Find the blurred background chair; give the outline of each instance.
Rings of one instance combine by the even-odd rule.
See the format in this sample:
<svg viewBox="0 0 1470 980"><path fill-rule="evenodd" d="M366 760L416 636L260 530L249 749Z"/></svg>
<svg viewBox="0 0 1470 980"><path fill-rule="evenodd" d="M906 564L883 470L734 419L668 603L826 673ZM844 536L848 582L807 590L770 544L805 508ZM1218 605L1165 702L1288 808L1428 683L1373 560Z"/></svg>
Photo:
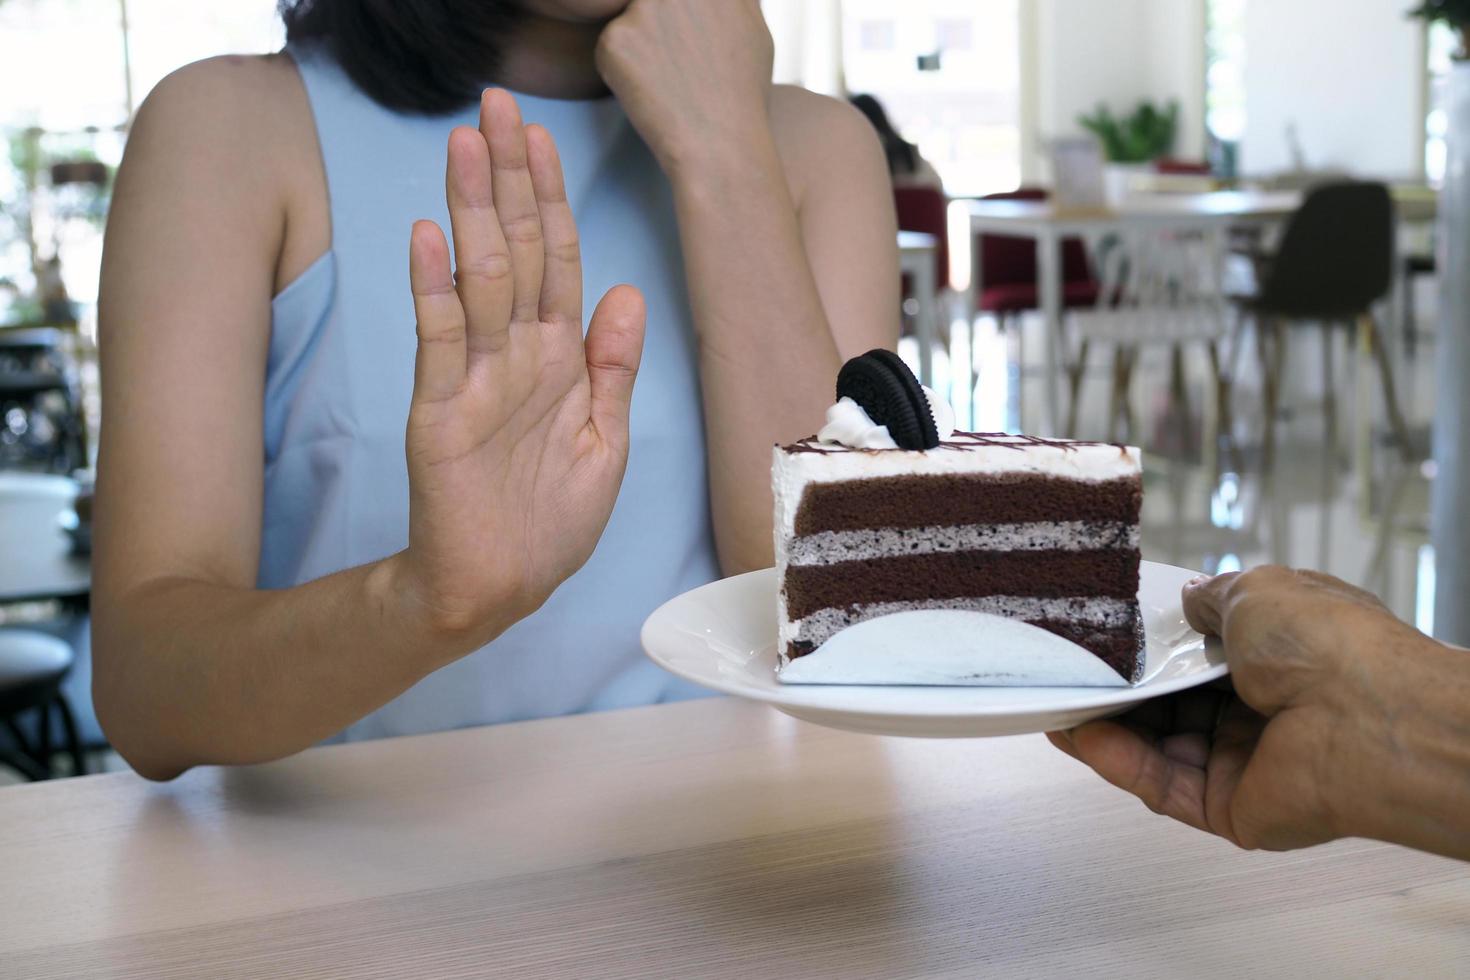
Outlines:
<svg viewBox="0 0 1470 980"><path fill-rule="evenodd" d="M1222 283L1221 246L1219 233L1142 227L1118 232L1109 249L1099 251L1100 301L1092 309L1075 311L1071 321L1078 341L1066 362L1070 398L1064 432L1077 436L1082 389L1090 350L1100 345L1113 349L1112 387L1104 437L1112 441L1140 441L1131 400L1134 380L1142 352L1152 347L1167 350L1169 361L1168 401L1162 418L1164 445L1172 455L1186 456L1195 445L1210 451L1218 449L1220 433L1230 431L1229 389L1231 356L1222 349L1228 330L1228 308ZM1186 359L1189 348L1197 346L1208 360L1213 382L1205 397L1214 405L1208 417L1215 424L1205 440L1194 440L1195 415L1187 383Z"/></svg>
<svg viewBox="0 0 1470 980"><path fill-rule="evenodd" d="M1035 242L1031 239L989 234L978 236L975 253L979 260L976 275L981 288L976 300L977 312L995 315L999 328L1005 329L1013 317L1040 309L1039 277ZM1094 275L1085 244L1080 238L1064 239L1062 252L1063 304L1066 310L1095 307L1102 292L1101 285ZM988 195L981 200L1046 202L1050 196L1047 190L1036 188L1024 188L1017 191Z"/></svg>
<svg viewBox="0 0 1470 980"><path fill-rule="evenodd" d="M947 310L953 297L950 270L950 251L948 239L948 198L942 190L932 186L895 186L894 197L900 231L921 233L932 237L936 243L934 280L936 295L931 297L917 297L914 292L916 284L906 277L904 283L905 310L912 310L915 317L925 315L924 310ZM946 350L949 342L949 315L940 313L934 326L934 334ZM917 304L910 305L909 300L920 300Z"/></svg>
<svg viewBox="0 0 1470 980"><path fill-rule="evenodd" d="M1374 309L1392 290L1395 225L1393 200L1387 187L1380 183L1341 182L1320 186L1310 192L1285 229L1279 246L1272 255L1257 256L1257 294L1235 299L1254 322L1262 374L1265 426L1263 450L1268 462L1274 456L1274 436L1287 353L1286 326L1315 323L1322 332L1324 403L1329 446L1336 441L1336 385L1333 359L1335 330L1356 328L1360 343L1375 362L1394 440L1406 460L1412 452L1409 432L1397 395L1392 368Z"/></svg>
<svg viewBox="0 0 1470 980"><path fill-rule="evenodd" d="M87 467L87 445L81 392L76 365L67 345L68 334L53 328L0 330L0 468L24 468L64 474Z"/></svg>
<svg viewBox="0 0 1470 980"><path fill-rule="evenodd" d="M977 235L974 252L977 260L975 279L980 285L975 304L977 312L994 315L999 330L1006 331L1016 318L1041 308L1036 242L1032 239L992 234ZM1103 294L1103 287L1095 275L1086 244L1079 238L1066 238L1062 244L1062 304L1065 312L1096 308ZM982 201L1019 201L1044 203L1050 199L1050 192L1040 188L1023 188L1016 191L987 195ZM1081 362L1085 360L1086 340L1078 344L1078 355L1068 358L1068 371L1074 396L1080 381Z"/></svg>
<svg viewBox="0 0 1470 980"><path fill-rule="evenodd" d="M1436 277L1439 273L1437 259L1434 254L1410 254L1402 257L1403 293L1403 309L1401 315L1404 353L1411 358L1417 355L1420 336L1418 307L1415 296L1419 279Z"/></svg>
<svg viewBox="0 0 1470 980"><path fill-rule="evenodd" d="M86 763L76 720L61 687L75 660L72 648L60 638L38 631L17 629L0 629L0 727L11 744L0 744L0 762L31 780L49 779L57 774L53 764L57 747L53 737L53 717L59 721L72 776L86 773Z"/></svg>

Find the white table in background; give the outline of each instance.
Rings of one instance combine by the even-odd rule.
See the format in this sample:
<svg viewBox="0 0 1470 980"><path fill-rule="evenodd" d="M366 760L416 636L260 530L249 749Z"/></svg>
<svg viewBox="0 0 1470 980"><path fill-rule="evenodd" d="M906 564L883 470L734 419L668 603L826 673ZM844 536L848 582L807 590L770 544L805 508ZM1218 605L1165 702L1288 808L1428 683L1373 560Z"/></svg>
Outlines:
<svg viewBox="0 0 1470 980"><path fill-rule="evenodd" d="M89 595L91 584L90 558L74 553L71 540L59 524L59 516L72 508L78 489L76 482L67 477L19 472L2 472L0 476L0 604L53 600L82 601Z"/></svg>
<svg viewBox="0 0 1470 980"><path fill-rule="evenodd" d="M1094 241L1112 232L1148 231L1187 233L1217 232L1236 226L1279 223L1287 219L1300 205L1301 195L1293 193L1257 193L1221 192L1204 194L1139 195L1113 210L1069 211L1046 202L1014 201L970 201L971 227L973 235L999 235L1032 239L1036 243L1040 311L1045 321L1045 378L1046 434L1058 434L1061 424L1060 384L1062 332L1064 311L1061 251L1062 241L1075 236ZM971 286L974 297L984 296L983 262L976 262L976 280Z"/></svg>
<svg viewBox="0 0 1470 980"><path fill-rule="evenodd" d="M900 231L898 237L902 273L910 277L918 309L915 319L915 333L919 348L920 369L919 378L924 385L933 387L933 349L940 335L940 319L936 266L939 242L935 236L927 233Z"/></svg>
<svg viewBox="0 0 1470 980"><path fill-rule="evenodd" d="M983 741L890 740L816 729L751 703L719 699L314 750L278 764L237 770L201 769L163 786L122 773L0 789L0 975L7 977L387 977L810 978L1454 976L1470 962L1470 865L1358 840L1291 854L1249 853L1155 815L1036 737Z"/></svg>

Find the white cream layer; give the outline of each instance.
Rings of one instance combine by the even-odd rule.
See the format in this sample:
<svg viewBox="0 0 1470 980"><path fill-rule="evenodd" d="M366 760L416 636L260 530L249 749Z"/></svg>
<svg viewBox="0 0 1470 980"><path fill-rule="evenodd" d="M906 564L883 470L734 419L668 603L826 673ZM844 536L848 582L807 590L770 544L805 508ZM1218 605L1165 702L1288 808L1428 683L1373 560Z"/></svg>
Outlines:
<svg viewBox="0 0 1470 980"><path fill-rule="evenodd" d="M961 525L907 529L887 528L821 533L793 539L788 543L788 565L805 566L900 557L976 551L1056 551L1073 552L1139 548L1139 526L1116 522L1094 522L1072 521L1008 524Z"/></svg>
<svg viewBox="0 0 1470 980"><path fill-rule="evenodd" d="M866 450L877 449L897 450L898 446L887 427L877 425L862 406L852 399L844 397L827 410L827 423L817 436L819 442ZM955 431L955 413L951 405L930 388L923 387L923 392L928 402L930 414L941 442L951 439Z"/></svg>

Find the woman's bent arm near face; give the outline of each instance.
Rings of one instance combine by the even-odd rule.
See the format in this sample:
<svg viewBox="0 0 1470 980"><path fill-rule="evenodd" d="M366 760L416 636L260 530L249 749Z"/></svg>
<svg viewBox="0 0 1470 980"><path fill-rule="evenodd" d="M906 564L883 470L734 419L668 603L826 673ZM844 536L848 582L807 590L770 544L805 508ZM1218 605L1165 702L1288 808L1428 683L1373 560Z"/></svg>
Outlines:
<svg viewBox="0 0 1470 980"><path fill-rule="evenodd" d="M162 84L139 115L119 179L109 226L101 306L102 379L109 403L100 456L94 606L94 698L108 738L140 774L169 779L195 764L264 762L303 749L385 703L432 671L479 647L534 609L590 554L611 510L626 459L628 406L642 342L643 305L635 290L615 290L599 305L583 346L580 263L554 148L544 130L524 128L508 95L486 95L481 133L461 127L450 137L448 194L459 265L457 287L443 234L427 222L413 228L411 266L420 344L407 437L410 497L410 548L379 562L279 592L256 590L262 499L262 404L272 295L313 257L294 256L288 216L299 213L290 155L315 142L294 68L278 59L223 59L190 67Z"/></svg>
<svg viewBox="0 0 1470 980"><path fill-rule="evenodd" d="M875 347L894 347L899 327L899 277L893 197L881 148L867 121L847 105L800 89L771 86L771 41L756 0L698 4L687 0L637 0L602 33L597 66L672 182L698 342L715 536L726 575L766 567L772 563L771 445L812 435L833 400L833 382L843 361Z"/></svg>

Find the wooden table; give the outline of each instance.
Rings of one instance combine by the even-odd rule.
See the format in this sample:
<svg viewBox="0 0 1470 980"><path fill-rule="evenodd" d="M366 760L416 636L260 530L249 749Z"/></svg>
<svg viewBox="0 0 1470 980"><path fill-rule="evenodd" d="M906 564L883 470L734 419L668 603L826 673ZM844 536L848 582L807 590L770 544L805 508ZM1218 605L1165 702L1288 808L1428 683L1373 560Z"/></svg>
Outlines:
<svg viewBox="0 0 1470 980"><path fill-rule="evenodd" d="M76 482L66 477L0 471L0 603L85 598L90 591L90 563L87 557L74 555L71 541L58 523L59 516L72 507L77 491Z"/></svg>
<svg viewBox="0 0 1470 980"><path fill-rule="evenodd" d="M1249 854L1153 815L1035 737L971 743L877 739L812 728L751 703L715 700L316 750L271 767L199 771L160 787L123 774L0 789L0 975L20 977L589 977L876 978L1008 976L1162 977L1461 976L1470 958L1470 866L1359 840L1291 855Z"/></svg>
<svg viewBox="0 0 1470 980"><path fill-rule="evenodd" d="M901 272L910 277L919 311L915 319L915 334L919 349L920 370L919 379L924 385L933 386L933 349L940 334L938 293L936 264L939 244L937 237L928 233L900 231L898 237Z"/></svg>

